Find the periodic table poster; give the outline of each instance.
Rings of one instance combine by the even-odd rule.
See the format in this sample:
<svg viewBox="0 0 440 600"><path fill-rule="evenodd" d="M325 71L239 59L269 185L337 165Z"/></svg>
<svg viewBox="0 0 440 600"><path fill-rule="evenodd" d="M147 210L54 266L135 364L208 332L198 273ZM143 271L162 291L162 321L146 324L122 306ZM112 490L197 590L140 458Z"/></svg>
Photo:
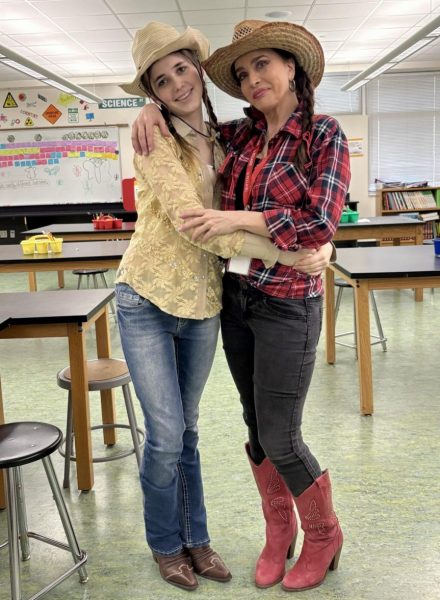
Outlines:
<svg viewBox="0 0 440 600"><path fill-rule="evenodd" d="M76 126L46 129L10 130L0 130L0 207L47 204L104 203L121 201L121 171L118 127L100 126L81 127Z"/></svg>

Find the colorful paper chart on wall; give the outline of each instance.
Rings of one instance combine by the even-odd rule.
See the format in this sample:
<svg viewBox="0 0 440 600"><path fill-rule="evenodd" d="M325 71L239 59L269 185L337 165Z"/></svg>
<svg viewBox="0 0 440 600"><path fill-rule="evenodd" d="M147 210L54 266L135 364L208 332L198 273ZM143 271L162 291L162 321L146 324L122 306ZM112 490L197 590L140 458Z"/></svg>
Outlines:
<svg viewBox="0 0 440 600"><path fill-rule="evenodd" d="M65 127L67 128L0 131L0 206L117 202L121 201L121 172L119 150L119 136L117 127Z"/></svg>

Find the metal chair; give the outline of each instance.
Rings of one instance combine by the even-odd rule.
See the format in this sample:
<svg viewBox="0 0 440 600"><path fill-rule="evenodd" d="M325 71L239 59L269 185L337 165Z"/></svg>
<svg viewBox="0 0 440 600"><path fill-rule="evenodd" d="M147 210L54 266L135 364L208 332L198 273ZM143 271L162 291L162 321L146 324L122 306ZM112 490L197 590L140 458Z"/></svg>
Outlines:
<svg viewBox="0 0 440 600"><path fill-rule="evenodd" d="M94 463L113 461L135 453L139 468L142 460L141 449L145 439L145 433L137 424L129 385L131 378L125 361L118 359L95 359L87 362L88 384L88 391L99 391L122 387L128 420L128 424L102 424L91 427L92 430L112 428L121 428L130 429L133 444L132 448L107 456L93 458ZM63 488L70 488L70 460L76 461L73 450L74 433L73 428L70 367L66 367L57 374L57 382L60 387L69 391L68 398L67 417L65 443L65 452L61 446L59 452L65 457Z"/></svg>
<svg viewBox="0 0 440 600"><path fill-rule="evenodd" d="M370 290L370 297L371 305L378 333L378 335L370 334L372 338L375 338L375 341L371 341L371 345L381 344L384 352L388 351L386 343L387 339L384 334L380 319L373 290ZM341 279L335 279L335 286L338 287L338 291L335 304L335 325L337 318L342 298L342 293L345 288L352 288L348 283ZM356 313L354 308L354 319L355 329L351 331L335 334L335 338L338 338L351 335L354 335L354 343L352 344L339 341L336 339L335 343L344 346L355 349L357 358L356 320Z"/></svg>
<svg viewBox="0 0 440 600"><path fill-rule="evenodd" d="M30 559L29 537L72 553L74 564L42 589L27 600L35 600L48 592L78 570L80 582L85 583L89 579L84 565L87 560L87 553L80 549L53 467L50 455L60 446L63 437L61 431L56 426L37 422L17 422L0 425L0 468L5 469L6 479L8 535L8 540L2 543L0 547L9 547L11 600L24 600L21 591L20 556L19 545L23 562ZM28 530L21 466L40 460L42 461L58 512L64 529L68 544L59 541Z"/></svg>

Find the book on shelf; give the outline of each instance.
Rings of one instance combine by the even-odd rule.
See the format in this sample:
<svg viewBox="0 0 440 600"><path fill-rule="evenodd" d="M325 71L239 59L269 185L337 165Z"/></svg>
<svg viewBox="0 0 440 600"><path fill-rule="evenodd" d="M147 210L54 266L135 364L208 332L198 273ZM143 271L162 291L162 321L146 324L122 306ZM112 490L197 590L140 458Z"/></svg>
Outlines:
<svg viewBox="0 0 440 600"><path fill-rule="evenodd" d="M431 190L405 190L397 191L393 191L385 192L383 196L383 208L386 210L409 210L420 209L437 208L436 199Z"/></svg>
<svg viewBox="0 0 440 600"><path fill-rule="evenodd" d="M437 211L431 211L433 212L429 212L419 213L419 218L423 221L435 221L439 219L439 215Z"/></svg>

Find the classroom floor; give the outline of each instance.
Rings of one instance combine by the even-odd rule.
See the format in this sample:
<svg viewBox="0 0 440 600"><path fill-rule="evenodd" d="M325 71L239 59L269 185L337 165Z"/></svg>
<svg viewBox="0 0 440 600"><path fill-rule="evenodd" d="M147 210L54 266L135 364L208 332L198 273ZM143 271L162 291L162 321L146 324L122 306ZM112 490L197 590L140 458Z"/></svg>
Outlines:
<svg viewBox="0 0 440 600"><path fill-rule="evenodd" d="M296 594L294 599L323 600L437 600L440 596L440 492L439 327L440 291L425 290L424 303L415 303L410 290L375 292L389 348L385 354L379 345L372 348L375 412L373 418L359 415L357 364L352 349L337 347L337 365L326 365L322 333L315 373L306 406L303 434L324 468L329 468L333 482L335 507L346 537L338 571L329 573L322 587ZM212 544L234 573L231 582L222 584L202 579L193 597L202 600L270 600L289 597L279 586L260 591L252 583L254 563L261 549L264 529L257 493L243 449L245 434L236 393L220 345L201 405L200 438L206 500ZM90 493L78 493L74 487L64 493L81 546L88 551L89 582L81 586L75 574L48 595L51 600L170 600L187 598L188 594L163 582L144 540L144 530L135 457L131 456L119 461L95 465L95 487ZM56 386L56 372L67 364L67 344L63 339L0 340L0 369L7 420L38 420L51 422L64 429L67 393ZM29 522L32 530L62 537L41 464L24 467ZM32 560L23 564L24 593L26 597L47 581L46 572L52 576L59 565L67 565L70 559L62 551L31 541ZM7 549L0 550L0 600L10 598ZM0 291L26 291L26 275L2 275L0 279ZM344 293L337 330L351 329L352 297L348 289ZM39 289L55 289L56 274L38 274ZM111 319L113 356L122 357L117 326ZM99 422L99 398L95 392L91 397L93 421ZM0 541L6 537L6 514L0 511ZM62 458L56 453L54 458L57 475L62 478ZM66 272L66 287L75 287L77 278ZM94 357L93 332L89 336L89 356ZM122 396L117 394L119 414L124 415ZM96 452L102 451L99 433L95 434ZM125 448L130 441L124 432L119 439Z"/></svg>

